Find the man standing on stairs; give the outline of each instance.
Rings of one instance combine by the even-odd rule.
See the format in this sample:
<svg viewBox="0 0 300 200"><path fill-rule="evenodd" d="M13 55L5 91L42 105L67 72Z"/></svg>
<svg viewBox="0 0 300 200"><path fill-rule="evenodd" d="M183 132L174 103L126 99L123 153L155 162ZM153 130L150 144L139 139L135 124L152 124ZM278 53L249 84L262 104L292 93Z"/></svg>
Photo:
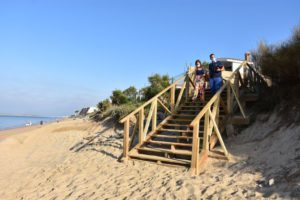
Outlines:
<svg viewBox="0 0 300 200"><path fill-rule="evenodd" d="M211 62L209 65L209 70L210 80L209 78L210 87L212 95L213 95L221 88L222 84L222 71L224 71L224 67L222 63L219 61L217 61L215 56L212 52L212 54L210 54L210 58Z"/></svg>

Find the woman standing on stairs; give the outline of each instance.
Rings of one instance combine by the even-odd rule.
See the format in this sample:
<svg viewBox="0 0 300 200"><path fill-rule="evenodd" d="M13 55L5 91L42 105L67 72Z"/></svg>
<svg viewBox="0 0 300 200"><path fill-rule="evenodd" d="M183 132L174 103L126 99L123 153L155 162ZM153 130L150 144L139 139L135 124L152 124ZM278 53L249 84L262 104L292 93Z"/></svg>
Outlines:
<svg viewBox="0 0 300 200"><path fill-rule="evenodd" d="M198 96L198 94L200 94L200 98L201 102L204 102L205 100L205 84L206 76L207 72L206 72L201 64L201 62L200 60L196 60L195 63L195 78L194 82L195 88L193 97L192 99L194 103Z"/></svg>

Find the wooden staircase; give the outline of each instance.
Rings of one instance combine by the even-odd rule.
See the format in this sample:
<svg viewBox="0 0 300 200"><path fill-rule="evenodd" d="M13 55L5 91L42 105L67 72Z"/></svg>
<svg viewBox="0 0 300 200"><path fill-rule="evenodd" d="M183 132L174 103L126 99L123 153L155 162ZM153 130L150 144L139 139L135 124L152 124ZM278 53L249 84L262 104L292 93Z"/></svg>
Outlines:
<svg viewBox="0 0 300 200"><path fill-rule="evenodd" d="M193 132L193 127L190 126L190 124L210 99L212 95L211 94L209 89L205 91L206 100L202 102L198 99L193 102L191 97L188 98L188 100L182 103L176 112L172 113L169 118L161 123L161 124L149 138L140 145L138 145L129 152L129 157L135 159L146 160L163 164L181 165L190 167L191 163L192 150ZM220 107L220 118L225 117L225 113L224 108ZM199 129L199 136L200 140L203 140L203 134L204 132ZM226 90L224 90L222 94L223 97L226 97ZM204 118L200 122L200 126L204 124Z"/></svg>
<svg viewBox="0 0 300 200"><path fill-rule="evenodd" d="M221 88L216 94L212 95L209 90L205 90L205 102L200 102L200 100L192 101L191 97L195 86L193 82L195 74L194 69L190 68L188 72L158 94L125 117L119 122L124 124L123 155L124 159L136 159L149 161L166 164L179 165L190 167L192 174L198 174L202 164L210 153L214 153L213 149L217 141L219 142L222 152L218 152L218 157L222 156L227 159L229 154L221 135L227 123L240 122L249 122L245 112L245 106L241 97L243 90L247 91L259 91L259 85L264 84L264 77L245 61L240 66L225 79ZM241 68L248 69L248 78L243 79L240 73ZM241 111L238 118L234 118L237 110ZM158 118L163 111L166 115L160 119ZM251 96L243 99L254 100Z"/></svg>

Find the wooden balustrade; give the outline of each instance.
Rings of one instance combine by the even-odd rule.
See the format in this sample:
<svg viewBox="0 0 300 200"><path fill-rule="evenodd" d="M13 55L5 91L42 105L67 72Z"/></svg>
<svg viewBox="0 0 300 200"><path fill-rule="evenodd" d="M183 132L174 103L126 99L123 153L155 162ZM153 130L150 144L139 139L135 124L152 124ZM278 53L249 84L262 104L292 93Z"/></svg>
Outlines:
<svg viewBox="0 0 300 200"><path fill-rule="evenodd" d="M168 116L175 112L179 106L183 96L183 95L186 90L187 98L190 94L191 88L191 83L193 72L191 69L185 75L181 77L166 88L132 112L119 121L124 124L124 130L123 153L123 157L128 158L128 153L132 147L137 133L138 135L138 145L142 145L146 138L156 131L158 125L157 124L158 118L157 120L158 111L159 107L164 110ZM176 87L180 85L180 90L178 95L176 99ZM164 100L164 96L169 96L169 102ZM131 122L133 125L133 129L131 132ZM150 105L149 111L147 110ZM146 114L146 110L148 111ZM151 130L150 128L151 123ZM144 115L147 114L147 116Z"/></svg>

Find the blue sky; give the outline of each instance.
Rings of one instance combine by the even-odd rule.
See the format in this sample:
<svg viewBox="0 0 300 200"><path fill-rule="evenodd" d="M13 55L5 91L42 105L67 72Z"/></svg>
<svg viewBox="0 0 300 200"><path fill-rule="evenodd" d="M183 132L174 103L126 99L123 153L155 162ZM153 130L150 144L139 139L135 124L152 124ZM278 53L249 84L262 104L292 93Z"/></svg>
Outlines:
<svg viewBox="0 0 300 200"><path fill-rule="evenodd" d="M167 74L174 76L183 72L187 63L193 63L195 59L208 60L208 56L212 51L219 57L233 57L242 58L244 52L255 48L259 41L263 40L269 43L277 43L288 39L293 29L300 21L300 0L280 0L276 1L266 0L243 1L239 0L200 1L184 0L108 0L104 1L98 0L58 0L34 0L28 1L0 0L0 65L1 73L0 96L0 113L50 115L64 115L73 113L76 109L93 105L110 95L111 91L117 88L124 89L133 84L137 89L146 85L148 76L155 73Z"/></svg>

